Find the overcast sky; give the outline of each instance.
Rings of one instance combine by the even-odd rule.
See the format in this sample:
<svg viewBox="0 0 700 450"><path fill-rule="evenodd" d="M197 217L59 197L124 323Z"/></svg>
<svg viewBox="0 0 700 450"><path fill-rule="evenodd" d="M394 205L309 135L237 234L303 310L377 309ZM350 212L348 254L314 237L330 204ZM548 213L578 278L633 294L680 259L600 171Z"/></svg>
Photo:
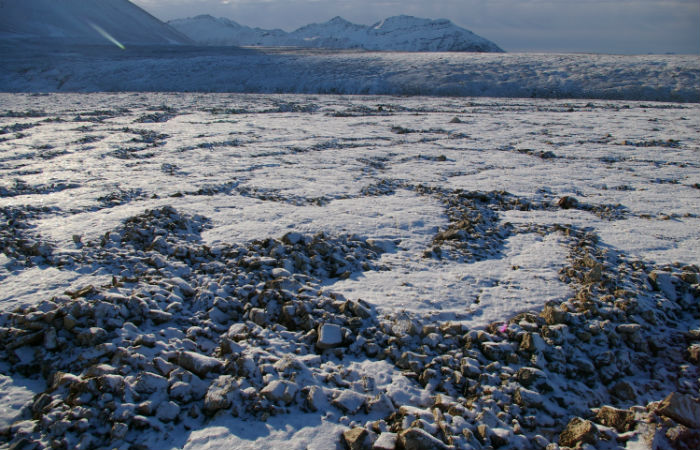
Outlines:
<svg viewBox="0 0 700 450"><path fill-rule="evenodd" d="M131 0L163 21L203 14L229 18L243 25L266 28L279 28L289 31L310 23L326 21L338 15L354 23L369 25L389 16L404 14L433 19L446 18L496 43L507 51L582 52L615 53L679 53L700 54L700 0L400 0L256 0Z"/></svg>

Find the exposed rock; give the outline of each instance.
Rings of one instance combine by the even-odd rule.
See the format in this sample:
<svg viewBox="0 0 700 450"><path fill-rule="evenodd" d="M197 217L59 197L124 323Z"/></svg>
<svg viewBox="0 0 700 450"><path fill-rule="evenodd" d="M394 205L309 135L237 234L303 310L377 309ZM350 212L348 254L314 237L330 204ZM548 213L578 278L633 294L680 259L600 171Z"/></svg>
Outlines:
<svg viewBox="0 0 700 450"><path fill-rule="evenodd" d="M180 412L180 408L178 404L172 401L168 401L160 404L156 411L156 417L163 422L170 422L176 419Z"/></svg>
<svg viewBox="0 0 700 450"><path fill-rule="evenodd" d="M372 446L372 450L395 450L398 438L397 433L387 432L382 432Z"/></svg>
<svg viewBox="0 0 700 450"><path fill-rule="evenodd" d="M355 414L365 405L366 397L359 393L349 390L343 390L331 403L344 412L348 414Z"/></svg>
<svg viewBox="0 0 700 450"><path fill-rule="evenodd" d="M540 380L545 380L546 376L545 372L537 368L531 367L523 367L518 370L517 374L517 378L520 383L521 384L526 387L529 387L536 383Z"/></svg>
<svg viewBox="0 0 700 450"><path fill-rule="evenodd" d="M141 372L136 378L134 385L134 390L141 393L153 393L159 391L165 392L168 386L168 380L161 376L151 372Z"/></svg>
<svg viewBox="0 0 700 450"><path fill-rule="evenodd" d="M292 403L298 389L297 385L287 380L275 380L263 388L260 393L271 401L288 405Z"/></svg>
<svg viewBox="0 0 700 450"><path fill-rule="evenodd" d="M595 425L590 421L575 416L567 425L565 429L561 433L559 439L560 446L575 447L580 444L595 444L599 436L599 432Z"/></svg>
<svg viewBox="0 0 700 450"><path fill-rule="evenodd" d="M594 419L599 423L606 426L614 428L620 433L629 431L633 424L634 417L634 413L628 410L622 410L606 405L599 409Z"/></svg>
<svg viewBox="0 0 700 450"><path fill-rule="evenodd" d="M527 389L523 388L519 388L515 393L513 398L516 403L517 404L523 407L530 408L537 408L542 407L545 400L543 396L537 392Z"/></svg>
<svg viewBox="0 0 700 450"><path fill-rule="evenodd" d="M229 408L231 406L232 402L228 395L235 387L235 381L232 376L224 375L216 379L212 384L207 391L204 401L204 410L209 413L213 414L220 410Z"/></svg>
<svg viewBox="0 0 700 450"><path fill-rule="evenodd" d="M657 407L657 413L670 418L686 426L693 428L700 429L700 404L689 396L675 392L673 392L666 397Z"/></svg>
<svg viewBox="0 0 700 450"><path fill-rule="evenodd" d="M432 436L424 430L419 428L410 428L405 430L398 435L398 444L405 450L446 450L450 448L440 440Z"/></svg>
<svg viewBox="0 0 700 450"><path fill-rule="evenodd" d="M302 391L305 396L305 405L308 409L312 411L316 411L325 409L329 405L328 400L321 387L317 386L311 386L309 387L305 387Z"/></svg>
<svg viewBox="0 0 700 450"><path fill-rule="evenodd" d="M546 323L550 325L561 324L565 323L566 319L566 312L562 311L558 308L551 305L546 305L542 312L540 316L545 319Z"/></svg>
<svg viewBox="0 0 700 450"><path fill-rule="evenodd" d="M177 363L182 367L194 373L202 378L212 371L217 371L221 369L223 365L222 362L215 358L190 351L179 351L177 357Z"/></svg>
<svg viewBox="0 0 700 450"><path fill-rule="evenodd" d="M343 341L342 330L340 326L335 324L329 324L327 323L320 326L318 336L318 340L316 346L320 349L327 349L339 346Z"/></svg>
<svg viewBox="0 0 700 450"><path fill-rule="evenodd" d="M634 388L631 384L626 381L621 381L616 383L611 390L612 394L621 399L631 401L635 399L637 394Z"/></svg>
<svg viewBox="0 0 700 450"><path fill-rule="evenodd" d="M576 208L579 204L578 200L576 198L569 196L563 196L558 199L557 204L560 208L565 209L569 209Z"/></svg>
<svg viewBox="0 0 700 450"><path fill-rule="evenodd" d="M365 428L361 428L357 427L343 432L343 437L347 446L349 450L370 450L371 443L369 441L369 433Z"/></svg>

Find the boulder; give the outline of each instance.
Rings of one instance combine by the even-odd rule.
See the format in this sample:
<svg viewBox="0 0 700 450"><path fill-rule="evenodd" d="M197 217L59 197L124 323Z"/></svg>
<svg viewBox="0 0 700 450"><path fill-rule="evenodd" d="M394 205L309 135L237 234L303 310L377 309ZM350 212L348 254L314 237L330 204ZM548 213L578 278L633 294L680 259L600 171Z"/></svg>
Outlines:
<svg viewBox="0 0 700 450"><path fill-rule="evenodd" d="M270 383L261 390L261 394L273 402L280 403L287 405L291 404L295 396L298 389L297 385L287 380L275 380Z"/></svg>
<svg viewBox="0 0 700 450"><path fill-rule="evenodd" d="M419 428L410 428L405 430L399 434L398 441L399 445L405 450L446 450L450 448L440 440L434 437L424 430Z"/></svg>
<svg viewBox="0 0 700 450"><path fill-rule="evenodd" d="M661 415L668 417L679 423L691 428L695 428L700 429L700 404L688 395L673 392L666 397L658 406L656 412Z"/></svg>
<svg viewBox="0 0 700 450"><path fill-rule="evenodd" d="M566 427L561 433L559 439L559 445L567 447L575 447L580 444L594 444L598 440L599 432L596 426L591 421L583 419L579 417L573 417Z"/></svg>
<svg viewBox="0 0 700 450"><path fill-rule="evenodd" d="M205 377L209 372L221 369L223 365L222 362L215 358L189 351L182 351L178 353L177 360L178 365L196 374L201 378Z"/></svg>
<svg viewBox="0 0 700 450"><path fill-rule="evenodd" d="M395 450L398 437L396 433L388 432L382 432L372 446L372 450Z"/></svg>
<svg viewBox="0 0 700 450"><path fill-rule="evenodd" d="M634 415L631 411L618 409L610 406L603 406L598 412L595 417L595 420L599 423L606 426L614 428L620 433L629 431L633 424Z"/></svg>
<svg viewBox="0 0 700 450"><path fill-rule="evenodd" d="M343 341L342 330L340 326L335 324L324 324L319 328L318 339L316 345L319 349L323 350L339 346Z"/></svg>
<svg viewBox="0 0 700 450"><path fill-rule="evenodd" d="M343 437L347 446L348 450L370 450L369 433L365 428L357 427L343 432Z"/></svg>

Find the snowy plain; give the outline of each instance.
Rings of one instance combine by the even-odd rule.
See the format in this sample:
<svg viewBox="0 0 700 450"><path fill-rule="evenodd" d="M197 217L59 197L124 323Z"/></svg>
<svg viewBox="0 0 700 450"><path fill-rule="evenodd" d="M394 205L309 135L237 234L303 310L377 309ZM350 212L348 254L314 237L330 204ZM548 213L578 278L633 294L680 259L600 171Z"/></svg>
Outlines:
<svg viewBox="0 0 700 450"><path fill-rule="evenodd" d="M382 268L322 279L321 289L368 302L378 316L407 314L437 323L452 322L475 330L525 311L538 310L548 301L564 302L574 292L558 275L569 262L570 237L558 232L539 233L534 227L577 226L597 234L606 250L653 264L700 264L700 107L696 104L597 100L521 99L296 95L121 93L117 94L0 94L0 205L8 219L12 211L27 211L21 234L49 246L54 257L77 255L85 243L107 241L107 247L121 245L114 233L127 219L168 205L189 216L202 215L211 222L201 233L201 243L212 249L295 233L358 236L384 251L376 262ZM340 431L370 416L346 417L332 407L327 414L292 411L263 422L254 418L218 416L202 428L188 432L166 424L164 433L145 434L140 442L155 448L336 448ZM0 258L0 310L6 312L91 285L105 285L124 271L118 264L52 266L3 254ZM176 68L143 61L105 65L89 62L82 66L47 63L47 69L30 68L22 79L2 74L4 84L15 89L149 89L148 76L167 88L181 88L186 65L170 78L157 77ZM488 193L539 207L480 209L490 228L474 240L473 252L439 257L430 252L439 233L449 228L452 220L441 193ZM419 406L426 395L419 384L386 361L349 358L336 363L353 367L353 373L371 377L399 405L404 396ZM541 63L562 57L547 55L523 65L524 55L498 56L506 77L531 71L519 86L506 80L496 88L502 94L536 91ZM595 88L600 95L675 97L690 101L698 95L696 83L658 81L659 86ZM2 403L29 402L38 383L15 374L0 376ZM233 83L260 69L215 67L206 74ZM293 92L317 84L316 72L330 56L307 55L302 61L319 61ZM245 87L263 91L281 88L283 66L276 81L251 77ZM596 60L597 68L631 58L570 56L565 64ZM653 57L685 73L697 59ZM590 74L567 77L566 85L583 96ZM375 66L403 55L357 55ZM563 210L555 205L564 196L576 197L582 207ZM177 276L188 275L187 267L170 260L163 270ZM373 92L372 87L354 85L343 77L342 91ZM414 60L420 72L442 56L422 56ZM492 55L468 56L463 58L495 65ZM9 424L19 411L3 409L1 419ZM436 93L456 92L437 83ZM623 65L622 72L635 72L634 64ZM196 65L209 66L212 62L204 57ZM61 86L50 85L50 79L63 79ZM125 76L122 70L139 72L137 76ZM378 83L404 75L386 75ZM687 75L697 81L697 68Z"/></svg>

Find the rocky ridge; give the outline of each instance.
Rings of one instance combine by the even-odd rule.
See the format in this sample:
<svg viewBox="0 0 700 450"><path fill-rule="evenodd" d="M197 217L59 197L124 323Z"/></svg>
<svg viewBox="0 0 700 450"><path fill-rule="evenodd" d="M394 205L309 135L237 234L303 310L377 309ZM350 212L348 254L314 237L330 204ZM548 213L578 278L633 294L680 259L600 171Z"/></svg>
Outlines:
<svg viewBox="0 0 700 450"><path fill-rule="evenodd" d="M88 286L0 316L0 345L3 357L19 374L41 374L48 384L19 421L0 431L0 438L15 448L139 448L139 434L148 429L166 436L176 426L194 430L211 417L224 414L261 419L299 409L316 412L349 427L341 439L350 448L548 448L586 446L621 448L632 442L658 442L673 448L693 448L698 440L698 372L700 340L698 266L656 266L630 259L600 245L595 234L572 226L513 226L498 222L499 210L577 207L580 203L534 204L507 193L438 190L412 186L420 194L437 196L446 206L451 226L437 233L425 258L492 258L505 234L521 232L562 233L570 238L570 264L560 274L577 294L562 304L549 304L540 312L524 313L481 330L470 330L457 323L440 323L405 312L381 316L364 301L346 299L322 286L324 279L348 277L357 272L383 269L376 261L383 249L380 243L354 236L303 235L291 232L279 238L210 248L200 242L199 233L209 226L206 217L185 215L169 207L144 212L93 242L75 240L78 254L55 254L51 251L16 246L16 258L58 266L95 265L120 268L109 286ZM407 399L378 388L371 377L342 362L351 355L389 363L423 389ZM364 191L378 195L408 186L385 181ZM26 240L27 225L18 229Z"/></svg>
<svg viewBox="0 0 700 450"><path fill-rule="evenodd" d="M340 17L336 17L324 23L309 24L289 33L279 29L269 30L244 26L225 18L217 18L207 15L202 15L192 18L172 20L168 24L199 44L217 45L317 48L336 49L360 49L376 51L449 52L504 52L496 44L463 28L457 26L447 19L436 20L424 19L404 15L391 17L369 26L354 24Z"/></svg>

